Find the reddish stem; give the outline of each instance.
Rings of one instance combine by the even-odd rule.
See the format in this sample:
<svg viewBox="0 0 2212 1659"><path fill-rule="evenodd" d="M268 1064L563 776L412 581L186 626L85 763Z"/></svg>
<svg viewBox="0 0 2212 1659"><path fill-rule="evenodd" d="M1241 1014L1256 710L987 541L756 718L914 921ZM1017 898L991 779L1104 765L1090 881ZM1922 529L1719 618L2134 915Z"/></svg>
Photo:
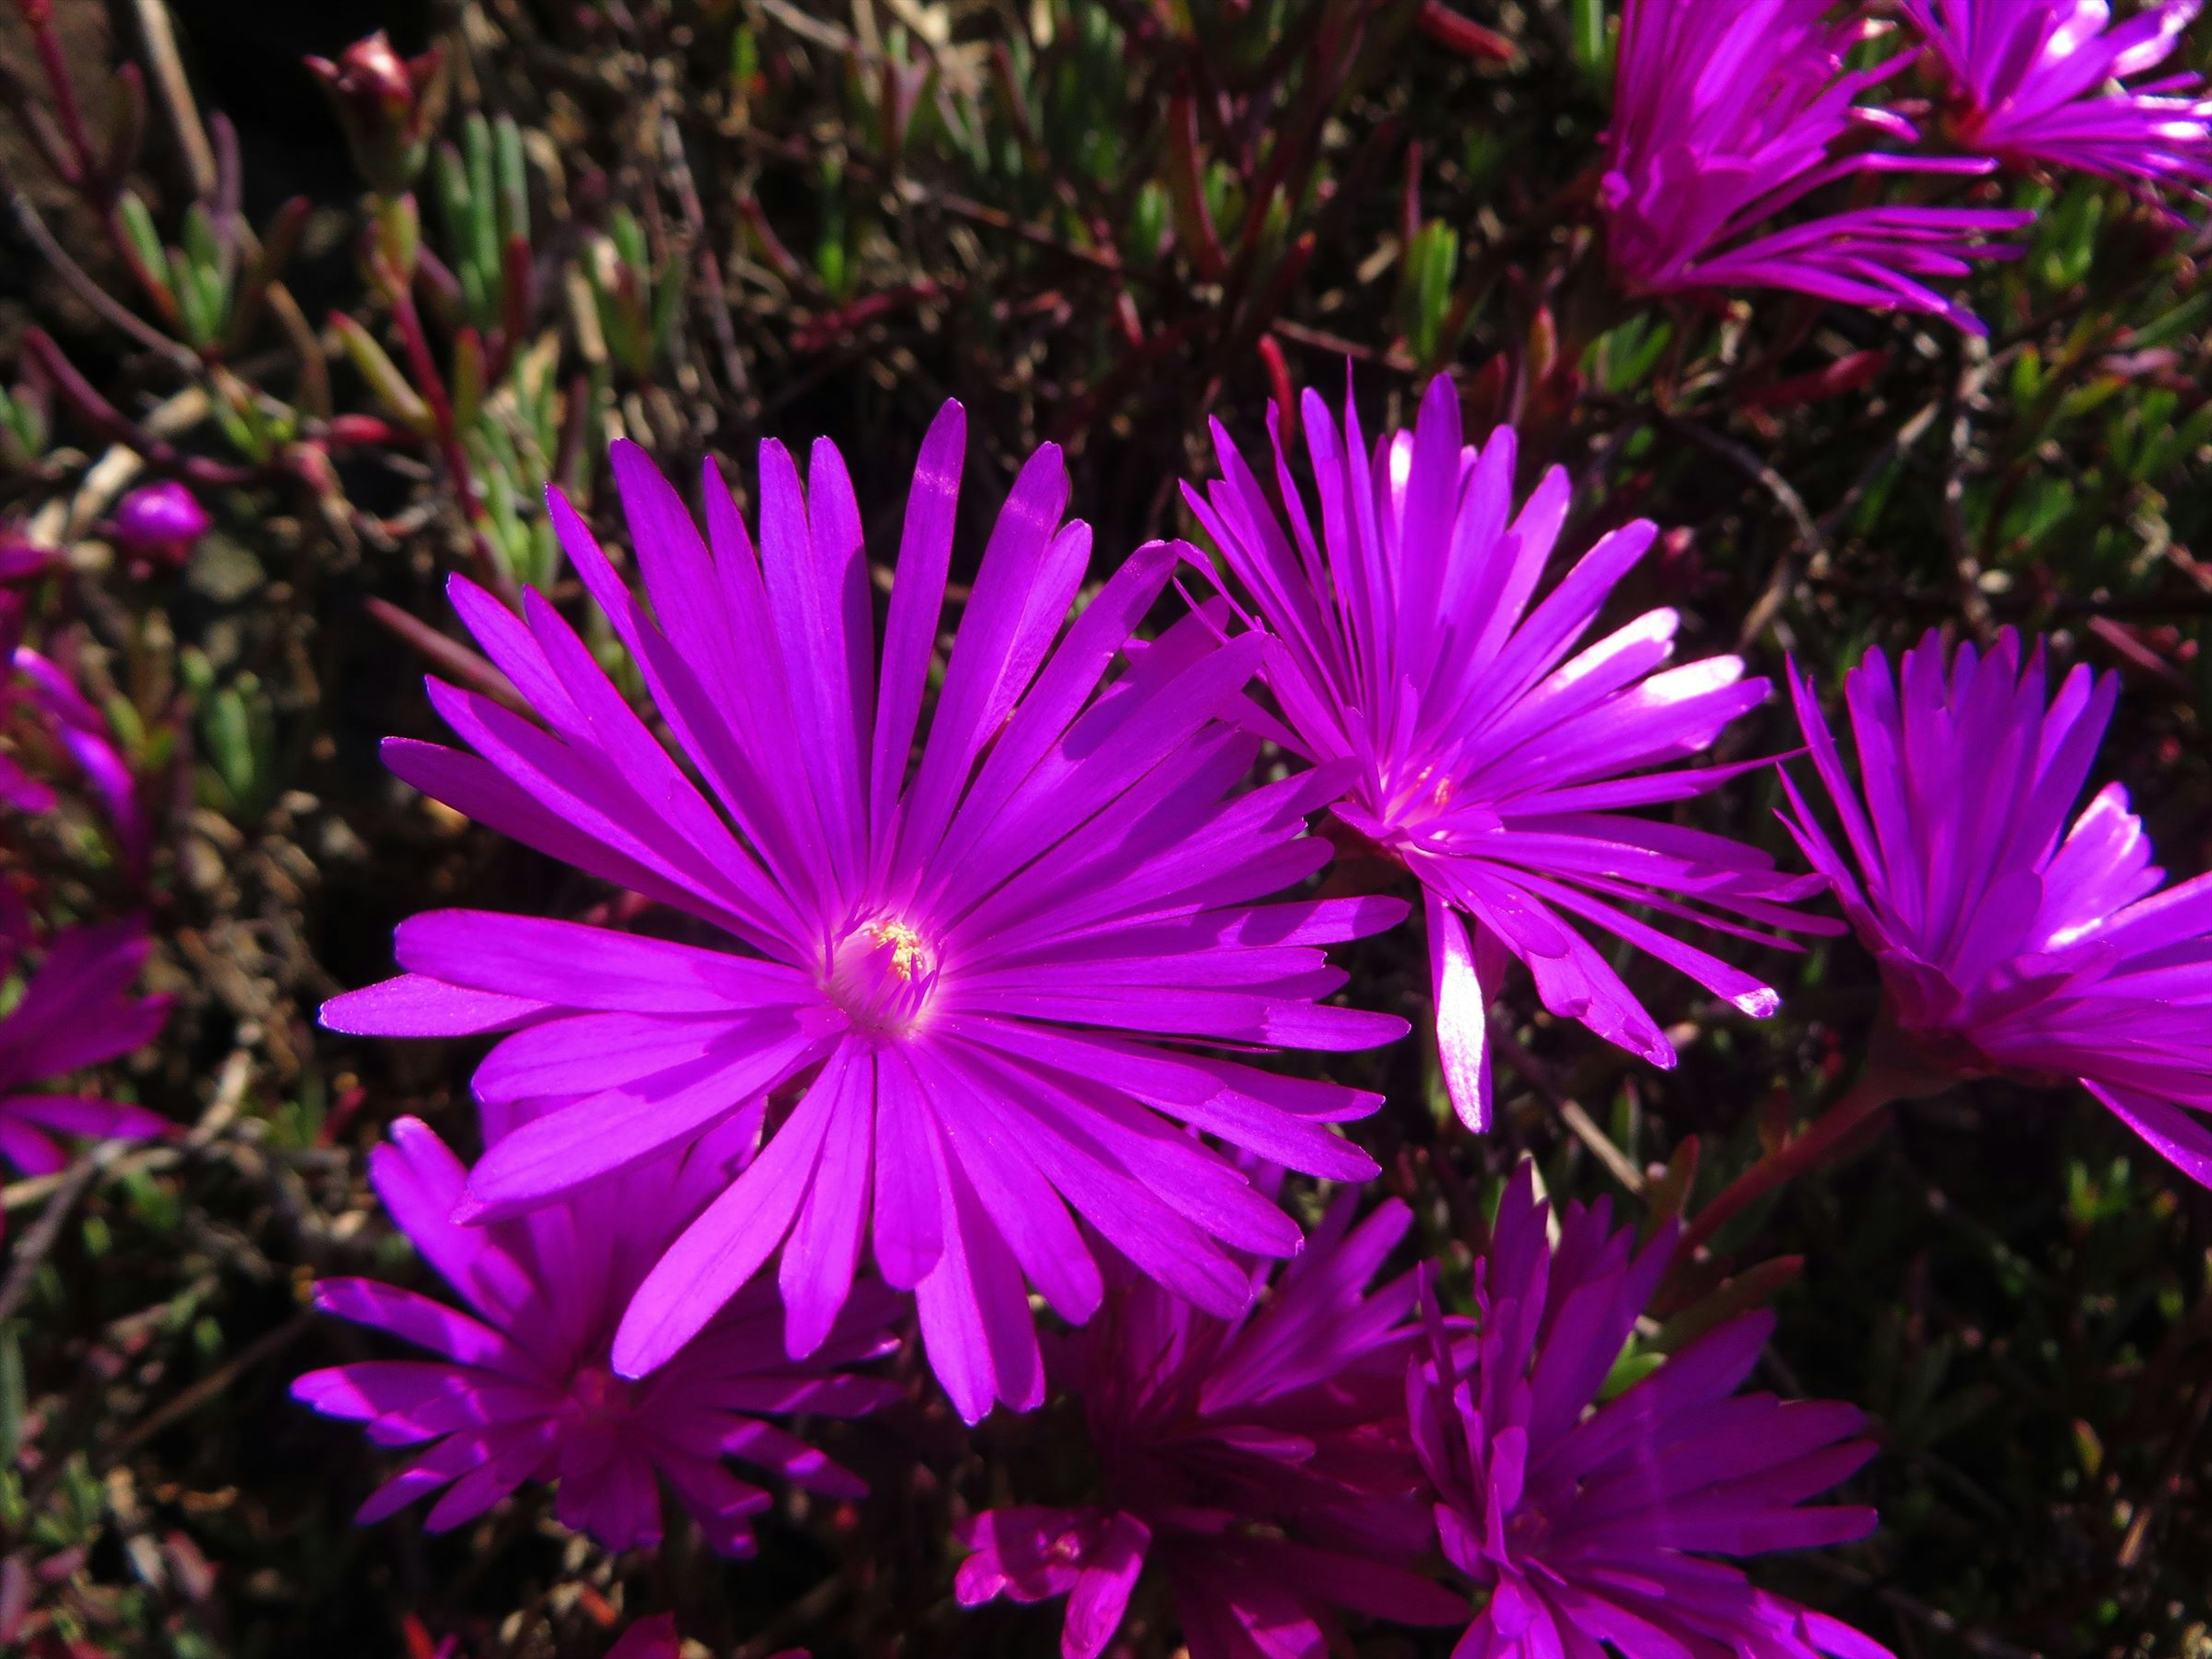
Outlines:
<svg viewBox="0 0 2212 1659"><path fill-rule="evenodd" d="M497 556L483 528L472 472L459 434L453 405L408 288L380 253L371 257L373 268L390 301L416 387L431 412L440 450L471 529L472 548L486 585L512 608L519 610L520 596L515 580Z"/></svg>
<svg viewBox="0 0 2212 1659"><path fill-rule="evenodd" d="M90 141L58 35L53 26L51 0L18 0L18 8L31 32L54 106L57 122L73 155L75 172L64 180L74 187L88 190L95 186L97 169Z"/></svg>
<svg viewBox="0 0 2212 1659"><path fill-rule="evenodd" d="M1677 1260L1688 1260L1724 1225L1754 1201L1827 1161L1860 1129L1899 1099L1913 1092L1911 1077L1876 1060L1871 1060L1847 1094L1804 1129L1770 1151L1735 1177L1687 1226L1678 1246Z"/></svg>

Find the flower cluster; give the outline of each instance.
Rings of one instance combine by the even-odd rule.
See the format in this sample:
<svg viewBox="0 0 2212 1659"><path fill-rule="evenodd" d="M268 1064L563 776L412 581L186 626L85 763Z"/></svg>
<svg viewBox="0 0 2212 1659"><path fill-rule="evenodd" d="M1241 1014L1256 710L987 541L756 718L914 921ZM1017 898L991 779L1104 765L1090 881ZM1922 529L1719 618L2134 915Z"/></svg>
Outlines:
<svg viewBox="0 0 2212 1659"><path fill-rule="evenodd" d="M1849 303L1942 315L1961 327L1983 331L1973 314L1931 288L1928 279L1965 276L1971 257L1999 257L2017 251L1988 240L2027 224L2027 213L1969 207L1886 205L1850 209L1760 234L1760 227L1822 186L1852 175L1905 170L1929 173L1987 171L1987 161L1908 156L1857 146L1859 137L1912 137L1914 130L1894 114L1859 105L1859 94L1903 68L1903 62L1847 72L1844 60L1864 37L1865 23L1819 0L1629 0L1623 12L1613 118L1599 196L1613 267L1629 287L1644 292L1771 287L1788 289Z"/></svg>
<svg viewBox="0 0 2212 1659"><path fill-rule="evenodd" d="M1066 470L1049 447L1024 468L983 555L918 757L913 758L951 552L965 424L957 404L939 415L915 471L879 664L853 489L835 447L816 445L807 488L780 444L763 444L759 552L718 476L705 479L708 538L635 447L614 457L656 623L626 590L578 517L551 498L570 557L637 664L701 789L629 707L574 630L534 592L520 619L465 580L453 589L464 619L544 724L528 722L485 696L433 681L432 700L475 753L394 740L390 763L424 793L707 926L723 943L711 948L558 921L453 911L412 919L397 941L404 976L333 1001L325 1023L343 1030L416 1036L508 1031L476 1074L480 1097L541 1107L470 1172L465 1216L488 1220L524 1212L728 1122L751 1127L761 1152L676 1238L638 1285L612 1342L617 1371L641 1377L672 1358L775 1254L792 1357L813 1353L835 1324L864 1251L895 1289L914 1291L931 1364L964 1417L1041 1404L1045 1383L1026 1286L1072 1323L1097 1310L1103 1281L1077 1217L1147 1273L1224 1318L1243 1307L1248 1281L1231 1249L1291 1255L1298 1231L1225 1157L1174 1127L1183 1123L1314 1176L1359 1181L1376 1166L1329 1127L1380 1104L1372 1093L1267 1073L1232 1053L1365 1048L1401 1035L1405 1022L1325 1001L1346 980L1321 947L1387 927L1404 913L1396 900L1275 897L1328 860L1304 819L1340 782L1323 770L1237 793L1261 741L1229 721L1261 658L1259 639L1224 641L1189 618L1100 684L1171 576L1173 548L1139 549L1054 644L1091 551L1088 526L1065 523ZM798 1097L763 1133L769 1098L789 1087Z"/></svg>
<svg viewBox="0 0 2212 1659"><path fill-rule="evenodd" d="M1915 61L1911 50L1862 70L1845 65L1875 31L1869 19L1814 0L1629 0L1623 13L1613 115L1598 195L1613 270L1630 289L1650 294L1780 287L1841 302L1941 316L1976 334L1985 331L1973 313L1929 284L1967 274L1970 259L2011 257L2017 246L1996 240L2031 222L2026 210L1940 204L1855 206L1768 229L1769 222L1826 185L1879 173L1978 175L1996 167L2060 167L2142 182L2200 186L2212 178L2212 104L2191 74L2138 81L2173 53L2199 0L2164 0L2114 27L2104 0L1905 0L1905 9L1948 86L1942 134L1961 155L1941 155L1879 146L1919 140L1919 130L1896 112L1859 100Z"/></svg>
<svg viewBox="0 0 2212 1659"><path fill-rule="evenodd" d="M1437 380L1413 428L1368 443L1310 394L1302 410L1315 505L1275 444L1273 496L1218 428L1221 479L1187 499L1226 567L1221 596L1146 629L1187 545L1140 548L1063 629L1090 548L1052 450L1030 461L998 520L941 669L933 665L964 441L957 405L939 416L916 470L878 652L853 492L836 449L763 447L758 542L710 468L705 535L637 450L615 455L650 611L556 494L555 521L665 725L665 748L567 622L533 592L517 616L461 580L454 603L533 720L434 680L432 698L472 752L394 740L391 764L421 789L659 906L654 933L457 909L415 916L397 935L402 976L333 1000L325 1021L342 1031L497 1038L475 1074L485 1152L468 1170L422 1124L403 1121L372 1165L386 1206L469 1310L357 1279L326 1282L321 1305L437 1356L343 1365L301 1379L301 1398L416 1453L365 1506L371 1519L442 1487L428 1524L456 1525L532 1479L558 1483L557 1514L614 1549L654 1543L663 1480L718 1549L739 1553L766 1495L723 1466L732 1456L818 1491L854 1495L853 1478L761 1414L864 1413L897 1392L848 1368L883 1353L908 1292L935 1378L967 1419L1065 1395L1089 1423L1093 1481L1079 1502L994 1508L967 1523L962 1601L1065 1597L1068 1659L1102 1654L1151 1569L1200 1656L1322 1653L1346 1613L1451 1623L1467 1605L1437 1582L1437 1555L1478 1591L1469 1652L1533 1655L1607 1642L1640 1657L1722 1643L1760 1659L1864 1658L1880 1648L1711 1559L1862 1536L1870 1511L1797 1508L1865 1459L1855 1412L1735 1395L1771 1322L1728 1322L1620 1394L1607 1382L1680 1243L1672 1225L1638 1251L1599 1208L1568 1207L1554 1243L1524 1164L1476 1271L1474 1326L1415 1320L1412 1277L1368 1290L1410 1224L1395 1202L1358 1222L1347 1189L1310 1240L1278 1205L1282 1169L1357 1184L1375 1165L1340 1130L1377 1097L1254 1063L1273 1049L1354 1050L1394 1039L1403 1021L1340 1006L1323 948L1395 926L1405 903L1307 889L1340 843L1401 867L1423 896L1441 1074L1470 1127L1488 1124L1487 1005L1517 959L1547 1007L1662 1065L1668 1039L1578 923L1643 949L1755 1016L1778 999L1747 971L1631 913L1630 905L1771 945L1825 922L1793 907L1829 888L1880 958L1899 1026L1938 1066L2081 1078L2179 1163L2212 1176L2212 1140L2174 1106L2212 1103L2212 1058L2190 1032L2204 996L2194 883L2157 898L2138 827L2110 791L2059 841L2112 696L2078 670L2049 713L2013 641L1945 675L1938 642L1908 656L1902 708L1878 655L1847 681L1869 793L1862 811L1806 683L1791 680L1816 769L1842 811L1856 878L1785 779L1811 874L1639 809L1705 794L1764 761L1682 766L1765 696L1732 656L1668 667L1679 618L1661 609L1581 641L1654 532L1639 522L1603 536L1543 592L1569 495L1557 470L1516 501L1515 434L1463 443L1455 395ZM1070 1331L1039 1342L1030 1290ZM1249 783L1268 743L1296 764Z"/></svg>
<svg viewBox="0 0 2212 1659"><path fill-rule="evenodd" d="M1195 1659L1328 1659L1366 1620L1455 1632L1455 1659L1889 1659L1872 1638L1767 1586L1749 1558L1849 1545L1877 1527L1849 1488L1873 1455L1868 1422L1844 1404L1745 1391L1774 1327L1731 1219L1848 1146L1895 1103L1988 1077L2087 1091L2172 1168L2212 1188L2212 873L2170 883L2117 783L2092 785L2120 690L1987 611L1972 641L1869 646L1842 678L1840 716L1794 658L1784 710L1750 657L1770 627L1827 663L1822 605L1795 605L1851 556L1784 478L1723 430L1830 433L1865 424L1800 413L1897 367L1928 411L2008 386L2050 430L2128 384L2107 447L2139 505L2212 434L2183 371L2203 247L2179 252L2177 210L2212 198L2212 99L2183 51L2202 0L1627 0L1576 8L1568 56L1603 129L1488 87L1502 132L1584 131L1547 193L1503 179L1504 143L1403 126L1376 43L1417 30L1479 83L1522 62L1527 18L1411 6L1152 9L1042 0L1024 41L618 9L550 22L533 64L586 37L656 93L614 122L503 92L476 32L404 57L382 33L309 60L368 191L350 240L369 305L318 333L286 282L295 249L333 242L302 198L250 228L239 132L158 82L185 165L139 165L145 84L126 68L96 140L49 0L19 0L45 91L6 80L4 102L58 190L11 192L13 219L84 316L119 333L127 394L112 400L33 325L0 402L0 1162L59 1195L9 1284L45 1283L42 1253L118 1157L293 1170L296 1117L235 1112L237 1089L171 1154L96 1144L176 1127L117 1073L163 1030L143 911L208 973L270 1088L324 1073L276 1013L320 972L259 996L246 884L303 886L327 734L293 720L313 688L319 540L347 570L426 530L416 575L449 544L464 641L371 596L367 610L436 666L446 742L392 738L394 805L432 804L533 852L605 899L513 912L457 881L399 921L395 972L330 998L325 1030L457 1046L469 1109L378 1110L366 1180L396 1232L390 1278L322 1278L313 1305L343 1346L291 1385L383 1458L362 1523L560 1522L570 1561L697 1544L749 1557L778 1509L867 1503L893 1442L1043 1448L1034 1462L947 1457L926 1472L961 1553L954 1598L979 1620L1057 1620L1064 1659L1133 1654L1155 1636ZM1255 354L1274 392L1264 441L1211 422L1212 462L1176 495L1157 457L1140 499L1160 539L1096 548L1060 449L1024 454L988 528L963 489L968 416L946 401L918 447L890 545L826 439L672 482L643 447L746 430L804 387L748 384L786 348L841 362L842 337L976 322L962 361L1018 345L1021 396L1120 445L1160 381L1199 370L1182 420L1137 436L1180 445ZM1528 1047L1607 1045L1577 1089L1778 1010L1808 937L1864 951L1881 990L1865 1064L1833 1103L1697 1189L1694 1140L1662 1176L1609 1141ZM1732 637L1666 604L1687 547L1641 513L1686 472L1676 438L1755 478L1795 520L1796 548ZM1431 376L1409 419L1294 392L1281 346L1395 271L1394 315L1346 353ZM2022 488L2025 421L1978 447L1958 428L1948 499L1968 543L2025 568L2007 517L2075 523ZM1649 1213L1615 1227L1611 1207L1544 1195L1520 1147L1540 1095ZM621 1659L679 1659L607 1560L585 1616ZM27 1597L80 1576L91 1544L0 1563L0 1646L26 1635ZM2176 251L2136 287L2093 266L2111 206ZM82 1508L72 1449L15 1433L39 1500ZM283 502L283 582L214 530ZM811 265L778 238L763 201L818 198ZM131 1073L183 1098L213 1031ZM1425 179L1481 217L1465 275L1462 226L1423 216ZM843 106L777 138L831 59ZM1106 297L1128 356L1085 384ZM716 146L741 187L702 190L686 146ZM1526 1115L1493 1080L1501 1057L1534 1091ZM328 1144L296 1161L351 1194ZM763 355L732 318L789 322ZM1364 196L1405 162L1401 212Z"/></svg>

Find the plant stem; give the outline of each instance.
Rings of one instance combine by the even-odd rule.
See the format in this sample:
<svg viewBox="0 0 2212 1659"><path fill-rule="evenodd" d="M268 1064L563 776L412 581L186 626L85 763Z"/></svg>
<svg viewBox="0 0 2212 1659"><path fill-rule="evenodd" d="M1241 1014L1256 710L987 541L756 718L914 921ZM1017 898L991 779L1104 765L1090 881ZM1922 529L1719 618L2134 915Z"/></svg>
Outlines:
<svg viewBox="0 0 2212 1659"><path fill-rule="evenodd" d="M1769 1193L1825 1163L1856 1132L1899 1099L1913 1092L1911 1078L1877 1060L1870 1061L1846 1095L1802 1131L1772 1149L1737 1176L1686 1227L1678 1248L1678 1257L1686 1260L1743 1209Z"/></svg>

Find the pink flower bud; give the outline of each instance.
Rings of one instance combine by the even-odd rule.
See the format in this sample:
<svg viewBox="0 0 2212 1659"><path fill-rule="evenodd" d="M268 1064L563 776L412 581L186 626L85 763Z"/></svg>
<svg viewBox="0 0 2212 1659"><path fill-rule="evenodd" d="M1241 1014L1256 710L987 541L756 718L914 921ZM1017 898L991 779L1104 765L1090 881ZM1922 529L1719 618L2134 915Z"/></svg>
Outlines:
<svg viewBox="0 0 2212 1659"><path fill-rule="evenodd" d="M178 481L164 480L136 489L123 498L112 517L112 529L116 542L138 559L161 559L181 566L194 544L211 526L208 514L186 486Z"/></svg>
<svg viewBox="0 0 2212 1659"><path fill-rule="evenodd" d="M359 171L379 194L392 197L408 190L422 169L442 104L441 52L435 47L413 58L402 58L380 30L347 47L337 62L310 55L305 61L329 93Z"/></svg>

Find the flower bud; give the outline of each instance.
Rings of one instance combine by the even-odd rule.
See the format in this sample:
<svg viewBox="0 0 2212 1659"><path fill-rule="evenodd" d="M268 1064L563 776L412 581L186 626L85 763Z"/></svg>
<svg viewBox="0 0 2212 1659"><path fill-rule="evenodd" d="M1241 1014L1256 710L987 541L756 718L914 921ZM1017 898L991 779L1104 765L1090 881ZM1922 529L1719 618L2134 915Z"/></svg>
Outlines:
<svg viewBox="0 0 2212 1659"><path fill-rule="evenodd" d="M422 170L443 102L442 53L435 47L413 58L401 58L381 30L347 47L337 63L310 55L305 62L328 91L358 169L377 193L392 197L407 190Z"/></svg>
<svg viewBox="0 0 2212 1659"><path fill-rule="evenodd" d="M130 492L117 506L110 525L115 539L138 563L161 560L181 567L189 556L192 545L211 526L210 516L186 486L173 480L163 480Z"/></svg>

